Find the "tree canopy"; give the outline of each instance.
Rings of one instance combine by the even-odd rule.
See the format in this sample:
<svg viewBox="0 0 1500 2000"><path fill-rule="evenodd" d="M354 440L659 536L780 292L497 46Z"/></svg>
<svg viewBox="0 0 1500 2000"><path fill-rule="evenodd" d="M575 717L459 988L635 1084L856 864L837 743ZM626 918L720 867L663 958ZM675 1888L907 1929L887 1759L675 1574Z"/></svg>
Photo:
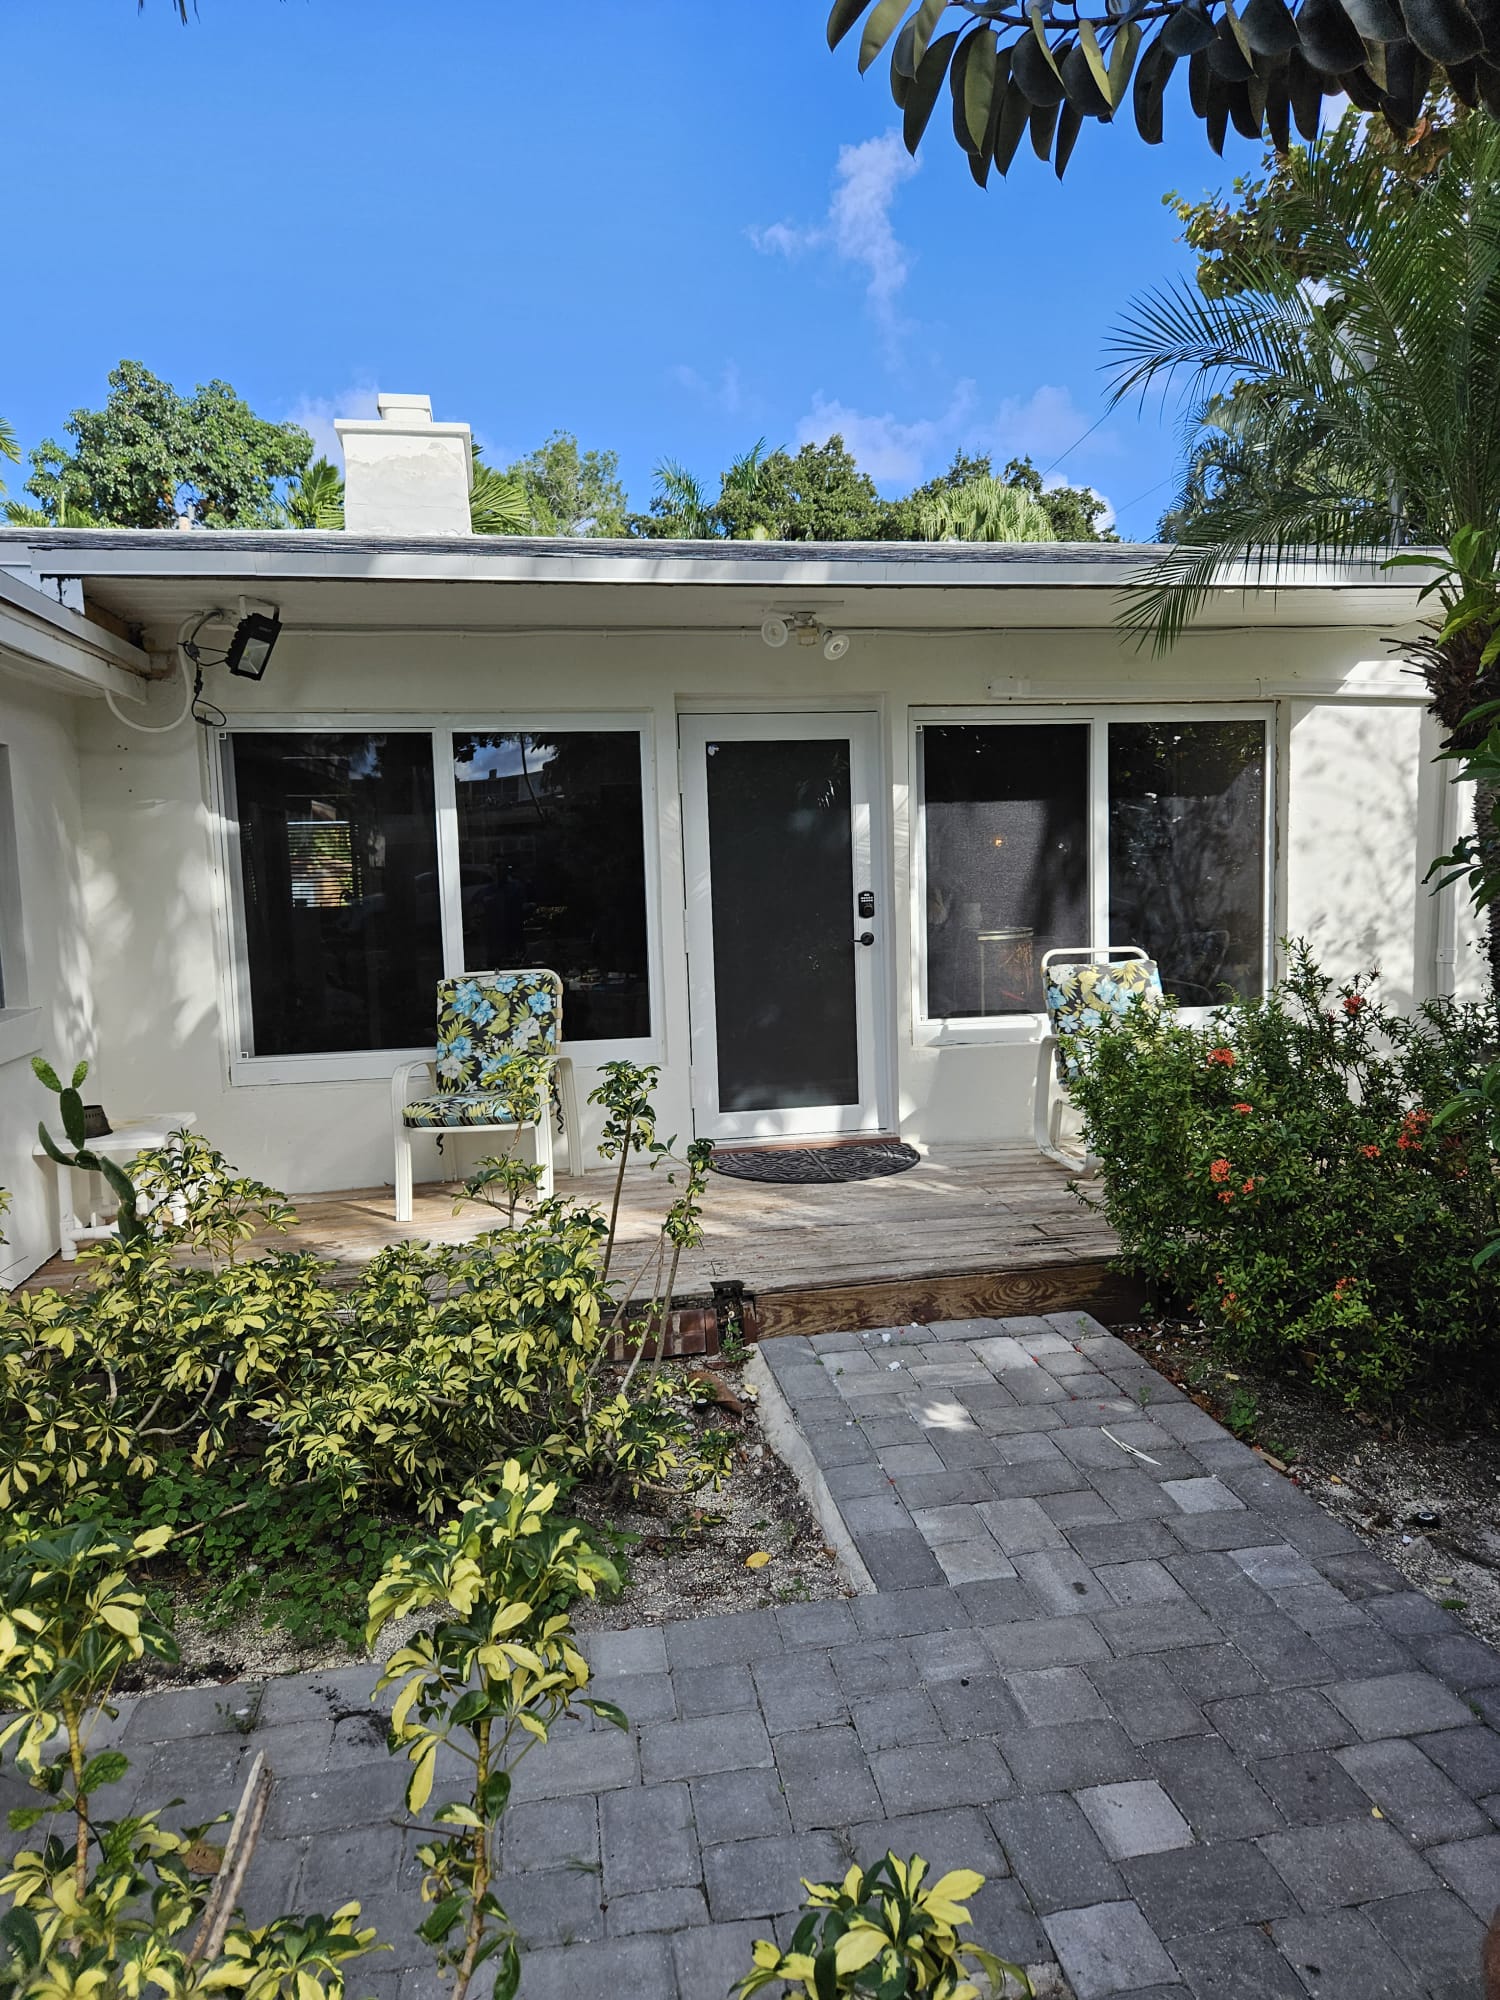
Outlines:
<svg viewBox="0 0 1500 2000"><path fill-rule="evenodd" d="M612 451L582 450L574 434L557 429L536 449L507 468L501 476L517 483L525 496L528 522L520 531L547 536L622 537L627 531L627 498L619 476L618 454Z"/></svg>
<svg viewBox="0 0 1500 2000"><path fill-rule="evenodd" d="M312 460L313 440L300 426L259 419L226 381L213 380L185 397L138 362L126 360L109 374L109 396L102 409L75 408L65 425L73 449L48 438L30 454L32 474L26 485L43 519L55 525L92 523L131 528L170 528L183 513L205 528L275 526L285 498L285 482L298 479Z"/></svg>
<svg viewBox="0 0 1500 2000"><path fill-rule="evenodd" d="M1062 176L1086 121L1109 125L1129 104L1138 136L1148 144L1162 143L1167 89L1179 64L1186 68L1186 88L1172 92L1204 124L1211 147L1221 153L1228 128L1287 151L1293 127L1309 142L1317 138L1324 99L1345 97L1403 139L1419 125L1429 90L1447 87L1462 104L1500 116L1500 0L1302 0L1295 15L1282 0L1052 0L834 0L826 31L833 48L863 20L857 61L863 73L889 48L889 79L909 150L915 154L943 95L951 102L953 134L978 185L1008 171L1023 139Z"/></svg>

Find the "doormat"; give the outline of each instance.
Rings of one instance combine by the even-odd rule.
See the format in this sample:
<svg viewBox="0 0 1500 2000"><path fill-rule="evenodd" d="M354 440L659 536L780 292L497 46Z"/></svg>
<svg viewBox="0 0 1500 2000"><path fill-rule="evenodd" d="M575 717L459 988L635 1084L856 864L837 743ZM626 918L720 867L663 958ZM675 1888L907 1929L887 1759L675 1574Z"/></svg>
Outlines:
<svg viewBox="0 0 1500 2000"><path fill-rule="evenodd" d="M715 1151L709 1160L713 1170L729 1177L764 1183L809 1184L851 1182L896 1175L918 1165L921 1155L907 1143L893 1140L867 1144L818 1148Z"/></svg>

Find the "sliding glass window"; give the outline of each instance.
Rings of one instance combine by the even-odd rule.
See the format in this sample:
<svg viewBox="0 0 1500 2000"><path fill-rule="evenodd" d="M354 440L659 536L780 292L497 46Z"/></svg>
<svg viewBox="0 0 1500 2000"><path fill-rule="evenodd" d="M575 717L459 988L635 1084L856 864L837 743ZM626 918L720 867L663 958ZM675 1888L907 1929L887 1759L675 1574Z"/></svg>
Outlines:
<svg viewBox="0 0 1500 2000"><path fill-rule="evenodd" d="M564 1039L569 1043L637 1043L651 1036L643 737L639 726L494 729L229 730L225 736L225 799L237 891L240 1051L247 1058L336 1058L331 1074L378 1074L356 1056L433 1046L437 981L445 971L553 968L564 982Z"/></svg>
<svg viewBox="0 0 1500 2000"><path fill-rule="evenodd" d="M918 732L924 1017L935 1023L1036 1014L1042 1007L1040 962L1048 949L1136 944L1158 961L1166 991L1187 1007L1260 993L1267 961L1269 752L1266 719L1254 716L1170 718L1129 714L1119 719L927 721Z"/></svg>

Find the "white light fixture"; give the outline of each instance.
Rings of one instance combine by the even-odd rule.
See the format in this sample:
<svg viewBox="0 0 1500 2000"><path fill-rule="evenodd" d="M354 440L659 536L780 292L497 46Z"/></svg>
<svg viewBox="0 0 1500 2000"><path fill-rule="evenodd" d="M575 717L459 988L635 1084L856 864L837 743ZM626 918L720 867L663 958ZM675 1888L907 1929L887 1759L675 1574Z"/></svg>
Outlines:
<svg viewBox="0 0 1500 2000"><path fill-rule="evenodd" d="M789 635L789 624L784 618L774 615L767 615L760 628L763 641L769 648L778 649L786 645Z"/></svg>
<svg viewBox="0 0 1500 2000"><path fill-rule="evenodd" d="M833 663L843 658L852 644L848 634L828 631L810 611L768 613L760 627L762 639L767 646L777 649L784 647L793 636L801 648L811 649L821 645L826 659Z"/></svg>
<svg viewBox="0 0 1500 2000"><path fill-rule="evenodd" d="M832 632L826 636L823 646L823 657L831 663L842 660L849 651L851 642L848 634L843 632Z"/></svg>

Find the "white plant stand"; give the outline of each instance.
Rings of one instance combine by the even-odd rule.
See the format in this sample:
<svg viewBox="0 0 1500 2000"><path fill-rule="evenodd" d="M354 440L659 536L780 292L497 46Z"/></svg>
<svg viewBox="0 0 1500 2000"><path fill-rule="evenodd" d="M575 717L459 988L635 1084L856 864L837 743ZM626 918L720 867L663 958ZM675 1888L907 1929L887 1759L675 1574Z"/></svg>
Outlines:
<svg viewBox="0 0 1500 2000"><path fill-rule="evenodd" d="M55 1169L58 1183L60 1254L63 1261L75 1261L79 1244L103 1240L111 1233L112 1224L103 1218L97 1198L101 1177L52 1162L39 1141L33 1148L34 1157ZM189 1111L152 1113L116 1126L109 1134L87 1141L83 1149L125 1166L143 1151L161 1147L173 1133L194 1125L196 1113ZM70 1150L65 1137L57 1141L66 1150Z"/></svg>

